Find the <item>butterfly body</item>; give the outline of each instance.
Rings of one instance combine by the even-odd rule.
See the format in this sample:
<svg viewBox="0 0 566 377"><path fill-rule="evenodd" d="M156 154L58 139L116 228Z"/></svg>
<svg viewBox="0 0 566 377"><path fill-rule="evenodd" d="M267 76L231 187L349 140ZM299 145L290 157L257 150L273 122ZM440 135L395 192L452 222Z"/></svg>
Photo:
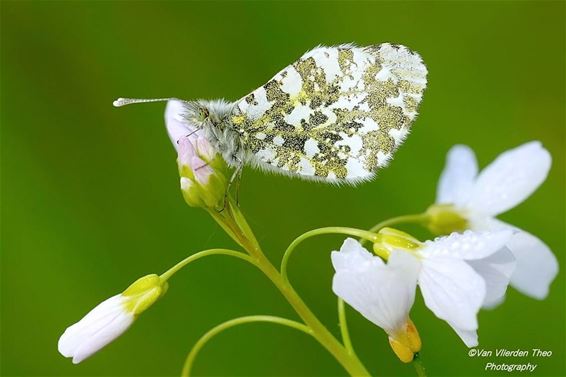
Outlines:
<svg viewBox="0 0 566 377"><path fill-rule="evenodd" d="M404 47L385 43L367 47L358 47L349 44L332 47L318 47L308 52L296 61L282 70L264 85L234 103L223 101L179 101L175 108L186 130L197 129L204 134L230 165L240 167L245 164L281 174L330 183L355 183L371 179L377 169L386 165L407 134L414 119L426 85L427 70L419 55Z"/></svg>
<svg viewBox="0 0 566 377"><path fill-rule="evenodd" d="M223 100L207 100L189 101L177 100L168 106L166 113L173 113L173 115L178 117L179 130L173 139L185 136L193 132L200 132L207 138L212 145L214 149L220 153L229 165L236 167L245 163L247 159L245 147L242 142L241 135L231 120L234 112L234 104Z"/></svg>

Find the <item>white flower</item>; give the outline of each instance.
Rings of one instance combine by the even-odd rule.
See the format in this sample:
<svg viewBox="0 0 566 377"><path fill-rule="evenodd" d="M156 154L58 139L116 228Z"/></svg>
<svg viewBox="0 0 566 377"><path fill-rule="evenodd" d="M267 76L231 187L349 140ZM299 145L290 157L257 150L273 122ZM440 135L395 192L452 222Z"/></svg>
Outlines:
<svg viewBox="0 0 566 377"><path fill-rule="evenodd" d="M135 282L122 293L114 296L104 301L97 306L78 322L67 328L58 341L58 350L64 357L71 357L74 364L79 363L104 347L117 338L129 328L139 314L143 312L165 293L168 285L156 275L148 275L139 279Z"/></svg>
<svg viewBox="0 0 566 377"><path fill-rule="evenodd" d="M401 252L393 252L386 265L379 257L374 256L365 249L355 240L348 238L344 242L339 252L334 251L331 256L333 265L336 271L333 280L333 291L346 302L369 320L386 331L393 349L402 361L409 362L413 359L413 353L420 351L420 340L417 332L409 318L409 313L414 301L419 262L407 253Z"/></svg>
<svg viewBox="0 0 566 377"><path fill-rule="evenodd" d="M347 239L339 252L332 252L332 260L336 272L333 283L334 292L368 319L385 330L394 339L396 333L403 333L403 327L407 322L409 311L413 303L416 285L419 284L426 306L438 317L446 321L457 333L469 348L477 345L477 313L487 300L497 300L504 294L513 266L513 258L504 247L513 234L508 230L478 233L468 231L463 234L456 233L422 244L408 234L385 227L378 235L378 240L374 246L377 253L387 258L389 263L384 264L379 257L373 256L352 239ZM486 290L486 285L492 285L490 294ZM474 264L479 264L483 269L476 269ZM498 278L489 278L491 274Z"/></svg>
<svg viewBox="0 0 566 377"><path fill-rule="evenodd" d="M459 145L452 148L448 154L447 163L439 181L436 203L428 212L434 216L431 229L436 228L441 234L457 223L444 220L459 218L465 223L465 227L475 230L490 231L502 229L513 229L515 234L506 245L516 259L516 267L511 277L511 285L523 293L535 298L542 299L547 296L550 284L558 273L558 263L548 246L535 236L496 219L496 216L516 206L532 194L545 180L551 165L551 156L538 141L527 143L503 153L479 174L475 155L469 147ZM479 270L486 271L486 266L479 266Z"/></svg>

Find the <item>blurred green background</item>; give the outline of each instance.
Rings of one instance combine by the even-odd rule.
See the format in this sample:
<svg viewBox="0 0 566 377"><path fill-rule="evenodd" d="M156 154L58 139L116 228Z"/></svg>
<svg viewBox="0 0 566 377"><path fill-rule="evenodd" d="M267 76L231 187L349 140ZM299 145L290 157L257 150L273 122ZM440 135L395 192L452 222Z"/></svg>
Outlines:
<svg viewBox="0 0 566 377"><path fill-rule="evenodd" d="M288 242L311 228L334 225L368 228L384 218L424 210L434 199L436 182L447 150L455 143L465 143L476 149L482 167L502 151L533 139L541 140L553 155L553 166L547 181L529 200L501 217L539 236L554 250L564 270L565 235L565 2L209 2L1 2L2 153L1 374L19 376L162 376L177 375L192 344L209 328L232 317L258 313L296 317L281 296L260 273L235 259L216 257L199 261L174 277L166 297L143 316L126 335L77 367L57 353L57 340L66 327L76 321L100 301L119 292L143 274L161 272L189 254L209 247L235 246L203 211L186 207L180 194L174 153L163 126L163 103L115 109L111 100L121 96L237 99L260 85L307 50L319 44L354 43L365 45L388 41L407 45L420 53L429 67L429 85L414 130L391 164L375 181L356 187L331 187L245 170L240 196L241 205L270 258L277 264ZM545 301L532 300L511 289L503 306L480 314L480 344L484 349L551 349L553 356L545 359L474 359L446 323L435 318L418 298L412 313L424 343L422 354L430 375L459 376L504 375L508 373L483 372L486 361L538 363L534 376L565 375L565 276L562 269ZM199 375L344 375L344 371L315 341L289 329L259 324L240 327L220 335L201 352L193 371ZM291 260L290 276L298 291L333 332L338 334L329 252L341 244L342 237L326 236L306 242ZM413 367L401 364L391 351L383 332L349 309L349 321L356 349L370 370L378 375L415 375ZM423 238L425 231L408 227Z"/></svg>

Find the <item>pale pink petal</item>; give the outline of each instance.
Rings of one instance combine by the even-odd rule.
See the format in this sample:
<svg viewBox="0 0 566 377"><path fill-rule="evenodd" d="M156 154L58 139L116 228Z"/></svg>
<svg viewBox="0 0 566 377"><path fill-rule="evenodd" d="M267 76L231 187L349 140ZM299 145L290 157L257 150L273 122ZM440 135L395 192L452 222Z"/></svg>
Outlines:
<svg viewBox="0 0 566 377"><path fill-rule="evenodd" d="M186 166L190 166L192 158L196 156L194 147L192 143L189 138L182 136L177 142L178 160L178 164Z"/></svg>
<svg viewBox="0 0 566 377"><path fill-rule="evenodd" d="M165 112L165 121L168 134L173 145L177 150L178 148L177 141L183 137L190 135L192 136L201 132L195 132L198 128L190 123L186 118L187 111L186 102L179 100L169 100L167 104Z"/></svg>
<svg viewBox="0 0 566 377"><path fill-rule="evenodd" d="M208 183L208 180L213 171L212 167L209 164L198 157L194 156L191 160L190 166L194 174L196 179L199 183L203 185Z"/></svg>

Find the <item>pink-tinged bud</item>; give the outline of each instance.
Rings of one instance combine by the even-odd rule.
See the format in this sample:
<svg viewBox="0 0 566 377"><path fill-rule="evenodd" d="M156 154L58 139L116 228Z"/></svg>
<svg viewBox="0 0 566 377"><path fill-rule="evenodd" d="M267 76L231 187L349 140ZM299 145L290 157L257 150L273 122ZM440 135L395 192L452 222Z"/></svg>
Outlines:
<svg viewBox="0 0 566 377"><path fill-rule="evenodd" d="M222 207L228 182L227 178L229 171L226 163L220 154L215 151L207 140L202 138L181 137L178 142L178 165L181 178L181 189L186 202L191 206L209 208L218 208Z"/></svg>
<svg viewBox="0 0 566 377"><path fill-rule="evenodd" d="M230 173L226 162L205 136L202 124L197 124L191 114L194 110L189 102L170 100L167 105L165 116L166 124L169 135L174 144L178 154L177 162L181 179L181 189L186 202L191 206L217 209L223 207Z"/></svg>
<svg viewBox="0 0 566 377"><path fill-rule="evenodd" d="M182 137L177 141L178 149L178 164L190 167L191 163L191 159L196 155L195 149L193 145L188 137Z"/></svg>
<svg viewBox="0 0 566 377"><path fill-rule="evenodd" d="M215 172L210 165L210 164L206 162L200 158L194 155L191 160L191 168L196 179L200 184L205 185L209 182L209 177Z"/></svg>

